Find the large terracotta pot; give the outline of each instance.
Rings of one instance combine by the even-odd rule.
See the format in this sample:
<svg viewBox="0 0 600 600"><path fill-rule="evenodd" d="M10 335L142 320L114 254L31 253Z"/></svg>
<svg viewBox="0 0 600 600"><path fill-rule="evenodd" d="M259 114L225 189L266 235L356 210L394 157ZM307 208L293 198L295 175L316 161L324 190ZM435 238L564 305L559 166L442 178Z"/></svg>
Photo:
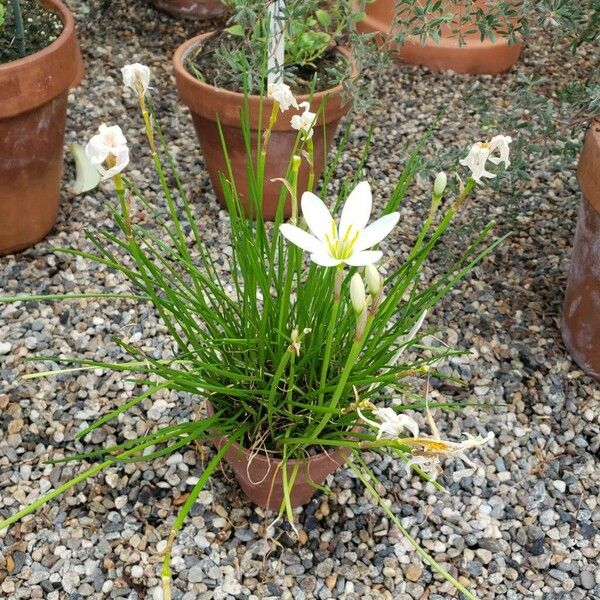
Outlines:
<svg viewBox="0 0 600 600"><path fill-rule="evenodd" d="M452 32L458 25L465 10L463 6L457 6L456 1L443 0L444 14L453 14L457 16L451 24L441 26L441 39L437 42L429 38L423 46L416 36L407 36L404 44L400 49L395 43L391 43L401 61L413 64L422 65L433 71L453 71L459 73L478 74L482 73L495 74L508 70L518 59L522 50L522 43L510 45L506 39L500 36L493 42L487 38L482 42L478 31L464 35L466 44L460 47L456 34ZM358 26L360 31L379 33L378 40L382 44L388 36L393 36L399 31L398 26L394 24L396 17L396 0L376 0L366 5L366 18ZM474 0L475 7L486 10L486 0ZM405 20L407 15L401 13L401 19Z"/></svg>
<svg viewBox="0 0 600 600"><path fill-rule="evenodd" d="M225 13L226 8L221 0L151 0L156 7L174 16L191 19L204 19L221 16Z"/></svg>
<svg viewBox="0 0 600 600"><path fill-rule="evenodd" d="M245 104L245 98L243 94L216 87L200 81L185 69L186 57L213 33L208 33L193 38L178 48L174 57L175 73L179 97L190 109L205 161L215 193L224 206L225 201L219 175L228 173L217 122L220 122L233 172L236 189L248 213L247 156L240 116ZM282 184L274 179L285 177L298 132L291 128L290 122L292 115L301 113L292 109L278 115L267 149L263 197L263 214L266 219L274 219ZM328 90L314 94L310 102L312 111L316 113L321 105L325 107L314 128L313 142L315 155L314 167L317 178L322 173L327 153L332 143L341 118L348 112L350 106L342 101L342 85ZM252 95L248 97L249 116L252 148L256 148L260 127L260 97ZM307 161L303 159L298 178L298 193L305 191L308 183L309 169ZM271 100L262 98L262 128L266 127L273 105ZM286 219L291 213L289 198L285 208ZM298 102L309 101L309 96L298 96ZM343 54L349 58L348 51L340 50ZM256 165L256 155L252 158Z"/></svg>
<svg viewBox="0 0 600 600"><path fill-rule="evenodd" d="M573 358L587 373L600 381L600 120L595 120L588 130L579 163L578 174L583 196L579 211L569 276L564 303L561 327L564 341Z"/></svg>
<svg viewBox="0 0 600 600"><path fill-rule="evenodd" d="M0 66L0 256L26 248L42 239L53 227L58 210L63 161L63 152L68 90L79 83L83 75L83 67L72 15L60 0L41 0L44 4L56 11L64 24L64 29L59 38L46 48L32 55Z"/></svg>
<svg viewBox="0 0 600 600"><path fill-rule="evenodd" d="M226 454L225 459L232 469L240 486L253 503L264 508L275 510L279 509L283 500L283 479L280 460L260 453L254 453L234 442ZM327 454L321 453L310 457L305 460L287 460L287 478L291 478L296 465L300 465L290 494L292 508L302 506L309 502L317 490L310 482L322 485L327 477L346 462L347 451L337 449ZM218 450L227 442L226 438L219 438L214 442Z"/></svg>

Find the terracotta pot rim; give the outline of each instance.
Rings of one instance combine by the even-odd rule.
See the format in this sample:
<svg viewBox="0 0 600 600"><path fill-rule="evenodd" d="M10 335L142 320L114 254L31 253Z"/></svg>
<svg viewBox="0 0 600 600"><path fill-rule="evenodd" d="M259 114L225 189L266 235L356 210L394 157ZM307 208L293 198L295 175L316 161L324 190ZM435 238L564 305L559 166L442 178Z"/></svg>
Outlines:
<svg viewBox="0 0 600 600"><path fill-rule="evenodd" d="M218 94L221 101L226 103L243 106L246 96L242 93L219 87L199 80L185 68L185 60L192 50L208 38L215 35L218 31L211 31L193 37L182 44L176 49L173 59L173 64L178 84L180 99L193 110L202 113L202 102L194 96L186 94L185 88L195 88L198 92L210 95ZM319 91L311 95L307 94L296 96L299 103L306 101L313 104L319 103L329 97L336 97L340 98L343 92L343 85L339 84L334 87ZM250 105L259 105L262 99L262 104L266 109L265 113L267 118L273 103L270 99L254 94L248 94L248 101ZM326 116L328 121L338 118L347 111L341 109L346 105L339 102L338 110L329 108ZM351 66L352 75L356 75L356 67L352 64L351 53L347 48L340 46L335 49L346 58ZM290 109L286 114L292 115L300 113L294 109ZM279 118L274 129L281 130L281 122ZM291 129L288 123L283 129Z"/></svg>
<svg viewBox="0 0 600 600"><path fill-rule="evenodd" d="M324 451L317 454L300 459L289 459L285 462L291 467L298 465L310 465L325 460L335 462L341 466L345 461L345 457L349 454L350 450L345 447L336 447L330 452ZM270 457L262 452L252 452L248 449L235 441L231 444L230 449L248 459L249 463L256 463L267 466L275 466L282 463L284 459L277 457ZM213 441L220 447L228 441L230 436L225 435L223 436L214 436Z"/></svg>
<svg viewBox="0 0 600 600"><path fill-rule="evenodd" d="M70 68L69 64L64 65L64 70L55 75L55 80L47 79L47 86L31 96L16 109L11 101L15 97L24 97L30 90L20 88L19 72L28 72L36 69L48 77L48 69L43 67L56 56L64 58L69 54L70 46L79 53L74 18L68 7L60 0L41 0L42 4L55 11L63 25L63 29L57 39L47 46L34 53L7 63L0 65L0 84L4 84L8 88L16 86L17 90L7 89L2 95L2 85L0 85L0 118L5 118L26 112L41 105L55 97L64 91L78 85L84 74L83 63L79 54L74 55L74 68Z"/></svg>

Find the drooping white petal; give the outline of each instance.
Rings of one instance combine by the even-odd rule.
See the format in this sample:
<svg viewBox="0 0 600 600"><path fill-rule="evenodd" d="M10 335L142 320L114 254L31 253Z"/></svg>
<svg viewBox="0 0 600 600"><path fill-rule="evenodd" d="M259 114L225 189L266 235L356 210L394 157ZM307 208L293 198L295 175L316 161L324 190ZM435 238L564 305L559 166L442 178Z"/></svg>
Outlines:
<svg viewBox="0 0 600 600"><path fill-rule="evenodd" d="M301 204L303 216L310 230L316 238L324 242L326 234L331 236L335 224L330 212L321 199L311 192L303 192L301 200Z"/></svg>
<svg viewBox="0 0 600 600"><path fill-rule="evenodd" d="M378 261L382 258L383 254L381 251L364 251L353 254L343 261L350 266L365 266L369 264L372 264Z"/></svg>
<svg viewBox="0 0 600 600"><path fill-rule="evenodd" d="M344 205L340 219L339 231L340 239L345 236L349 226L352 226L358 232L362 231L368 223L370 217L372 206L372 195L370 185L366 180L358 184L349 195Z"/></svg>
<svg viewBox="0 0 600 600"><path fill-rule="evenodd" d="M504 161L505 168L509 168L510 164L509 156L510 150L509 145L513 139L509 136L498 135L493 137L490 142L490 154L497 150L500 156L499 157L491 156L489 159L492 163L497 165Z"/></svg>
<svg viewBox="0 0 600 600"><path fill-rule="evenodd" d="M342 263L342 260L333 258L329 253L324 250L320 252L311 254L310 257L313 262L321 266L326 267L331 267L336 266Z"/></svg>
<svg viewBox="0 0 600 600"><path fill-rule="evenodd" d="M280 227L281 234L292 243L304 250L313 253L319 253L324 251L323 244L315 237L309 233L291 224L282 224Z"/></svg>
<svg viewBox="0 0 600 600"><path fill-rule="evenodd" d="M81 145L74 143L69 146L75 162L76 170L76 180L73 185L73 192L77 195L87 192L95 188L102 179L96 165L93 164L86 155L84 150Z"/></svg>
<svg viewBox="0 0 600 600"><path fill-rule="evenodd" d="M368 249L382 241L391 231L394 228L398 221L400 216L399 212L394 212L380 218L369 225L361 232L355 244L354 248L356 252Z"/></svg>

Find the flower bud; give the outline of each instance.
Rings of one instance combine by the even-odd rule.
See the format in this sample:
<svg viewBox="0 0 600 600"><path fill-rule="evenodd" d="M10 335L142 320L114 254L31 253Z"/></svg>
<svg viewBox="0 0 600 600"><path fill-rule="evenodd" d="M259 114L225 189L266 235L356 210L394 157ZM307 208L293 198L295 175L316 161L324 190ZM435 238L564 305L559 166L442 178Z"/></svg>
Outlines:
<svg viewBox="0 0 600 600"><path fill-rule="evenodd" d="M370 264L365 267L364 278L366 284L369 290L370 294L374 297L378 295L382 288L382 279L377 269L373 264Z"/></svg>
<svg viewBox="0 0 600 600"><path fill-rule="evenodd" d="M366 296L365 287L361 277L357 272L351 277L350 288L350 297L352 305L356 315L360 315L366 309Z"/></svg>
<svg viewBox="0 0 600 600"><path fill-rule="evenodd" d="M433 193L435 197L441 197L445 190L447 183L447 177L445 172L439 172L436 177L433 188Z"/></svg>

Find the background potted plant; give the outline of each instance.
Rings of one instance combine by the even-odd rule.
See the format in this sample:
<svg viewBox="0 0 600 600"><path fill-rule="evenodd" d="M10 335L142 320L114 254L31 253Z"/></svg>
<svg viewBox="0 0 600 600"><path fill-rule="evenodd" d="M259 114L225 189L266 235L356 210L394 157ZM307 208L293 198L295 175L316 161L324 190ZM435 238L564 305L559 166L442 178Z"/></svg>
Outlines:
<svg viewBox="0 0 600 600"><path fill-rule="evenodd" d="M224 2L221 0L150 0L156 7L166 12L175 16L190 19L204 19L216 17L223 15L226 9Z"/></svg>
<svg viewBox="0 0 600 600"><path fill-rule="evenodd" d="M447 0L425 3L413 0L375 0L367 4L365 17L358 27L365 32L377 33L380 43L385 39L394 47L399 58L404 62L425 66L433 71L451 70L458 73L482 73L497 74L510 68L518 59L522 49L520 34L524 13L522 0L510 0L493 3L486 0Z"/></svg>
<svg viewBox="0 0 600 600"><path fill-rule="evenodd" d="M442 489L435 481L444 457L458 457L472 465L466 453L491 441L489 434L451 442L440 437L431 412L439 404L414 396L411 378L445 376L436 370L437 362L455 352L439 345L415 360L405 357L406 348L423 341L421 331L427 311L501 241L485 244L493 224L484 228L449 269L426 287L421 286L422 270L430 254L472 192L500 162L508 166L510 137L496 136L488 143L475 143L462 163L471 173L463 185L446 199L447 176L439 172L432 187L430 209L407 257L386 273L376 265L385 254L377 247L399 222L398 209L414 171L405 171L378 219L371 219L372 190L359 171L330 203L308 190L300 196L298 186L299 165L311 156L295 156L285 174L284 188L291 199L292 217L283 224L284 197L279 202L274 225L246 218L237 188L222 181L231 224L231 277L226 281L219 275L175 167L164 136L146 102L151 73L142 65L127 65L123 70L125 84L136 92L156 173L162 184L168 220L123 173L129 161L129 147L120 127L102 125L85 149L89 162L97 167L103 179L113 180L118 201L112 213L118 228L87 233L95 251L64 251L99 262L120 272L132 283L133 293L107 295L152 304L167 328L174 351L173 358L161 359L124 340L115 340L132 359L116 363L79 359L52 359L75 364L74 371L102 368L133 374L144 391L77 433L78 440L162 390L191 393L199 409L194 416L110 447L90 449L52 462L91 461L95 464L0 522L0 528L8 527L74 486L109 467L161 457L202 439L213 441L217 449L183 503L166 545L162 575L165 600L171 599L170 559L175 537L205 484L224 459L229 461L250 496L262 487L262 497L253 496L258 503L275 508L294 527L293 507L323 487L324 476L344 461L423 559L470 600L475 596L423 550L377 493L377 478L362 457L364 452L386 452ZM422 434L416 421L405 411L425 408L430 435ZM263 173L267 154L247 152L248 168ZM390 395L408 393L415 402L387 402ZM138 222L139 210L155 216L154 225ZM261 134L263 144L269 143L271 122ZM247 202L261 204L252 187ZM21 301L44 296L20 296L2 301ZM63 298L80 298L91 294L67 294ZM247 131L250 127L247 115L241 114ZM32 374L44 378L56 370ZM200 411L206 399L207 413Z"/></svg>
<svg viewBox="0 0 600 600"><path fill-rule="evenodd" d="M594 119L589 127L579 162L578 177L581 186L582 196L574 240L570 271L565 296L561 327L564 341L569 351L577 363L588 373L595 378L600 380L600 119Z"/></svg>
<svg viewBox="0 0 600 600"><path fill-rule="evenodd" d="M298 175L298 186L301 191L306 190L310 178L318 178L341 118L350 108L349 98L342 92L353 76L349 52L341 46L349 40L359 16L344 1L300 0L264 2L260 0L230 0L229 7L232 15L225 31L197 36L179 47L173 60L180 99L189 107L215 192L222 203L226 201L220 177L224 174L233 181L243 201L249 198L252 175L246 172L246 151L262 152L259 133L271 120L265 172L261 176L263 216L273 219L282 189L281 183L298 142L298 123L314 119L313 135L307 144L312 157L309 165L303 162ZM287 87L296 100L290 105L279 91L280 103L269 92L269 85ZM244 138L240 112L246 106L250 135ZM292 214L289 201L285 208L285 216ZM228 149L229 157L223 155L223 141ZM233 171L230 175L226 170L229 165ZM274 109L276 101L281 111Z"/></svg>
<svg viewBox="0 0 600 600"><path fill-rule="evenodd" d="M53 226L57 214L63 162L63 145L65 129L68 90L79 83L83 74L83 65L76 37L74 20L69 10L60 0L12 0L4 6L4 24L0 28L0 254L6 254L26 248L43 238Z"/></svg>

